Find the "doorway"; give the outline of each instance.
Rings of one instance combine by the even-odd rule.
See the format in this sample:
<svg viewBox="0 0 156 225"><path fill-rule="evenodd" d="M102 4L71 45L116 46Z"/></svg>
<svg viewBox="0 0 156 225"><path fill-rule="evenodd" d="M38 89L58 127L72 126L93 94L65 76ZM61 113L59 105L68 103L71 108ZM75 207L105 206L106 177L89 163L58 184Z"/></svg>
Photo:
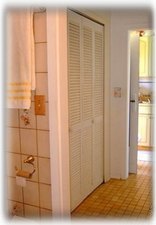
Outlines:
<svg viewBox="0 0 156 225"><path fill-rule="evenodd" d="M129 152L129 173L137 173L137 165L139 160L146 161L152 161L153 132L154 132L153 126L154 122L153 109L153 78L152 63L153 59L152 46L153 44L152 31L134 31L130 33L130 130L129 147L130 145Z"/></svg>
<svg viewBox="0 0 156 225"><path fill-rule="evenodd" d="M138 160L145 161L152 161L153 149L153 131L154 133L153 126L154 122L153 109L153 93L154 89L153 84L154 79L152 70L153 54L152 49L153 51L153 32L150 30L143 30L140 32L139 43L139 49L140 53L139 62L139 94L138 99L139 97L138 124Z"/></svg>

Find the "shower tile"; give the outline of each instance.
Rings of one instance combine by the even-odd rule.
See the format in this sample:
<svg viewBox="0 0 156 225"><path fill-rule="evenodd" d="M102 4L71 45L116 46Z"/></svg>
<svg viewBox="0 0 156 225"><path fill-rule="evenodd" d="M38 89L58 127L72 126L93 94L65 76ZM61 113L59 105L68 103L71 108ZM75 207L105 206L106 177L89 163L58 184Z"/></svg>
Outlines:
<svg viewBox="0 0 156 225"><path fill-rule="evenodd" d="M26 185L23 190L24 190L24 203L35 206L39 206L39 196L38 183L28 181L27 180Z"/></svg>
<svg viewBox="0 0 156 225"><path fill-rule="evenodd" d="M22 197L22 187L17 185L16 183L16 179L11 177L8 177L8 184L7 182L8 192L7 191L8 196L7 194L8 199L14 200L15 201L22 202L23 198Z"/></svg>
<svg viewBox="0 0 156 225"><path fill-rule="evenodd" d="M42 183L50 184L51 183L50 170L50 159L43 158L39 158L39 181Z"/></svg>
<svg viewBox="0 0 156 225"><path fill-rule="evenodd" d="M36 129L36 117L34 111L34 102L32 102L31 105L30 109L26 110L21 109L20 112L20 127L23 128L32 128Z"/></svg>
<svg viewBox="0 0 156 225"><path fill-rule="evenodd" d="M14 127L19 127L19 122L18 113L18 109L7 109L7 115L6 119L7 123L7 126Z"/></svg>
<svg viewBox="0 0 156 225"><path fill-rule="evenodd" d="M46 42L47 38L46 31L46 13L35 13L34 20L34 28L35 38L35 42Z"/></svg>
<svg viewBox="0 0 156 225"><path fill-rule="evenodd" d="M49 137L49 131L43 131L39 130L37 131L38 141L38 155L41 157L50 157L50 152Z"/></svg>
<svg viewBox="0 0 156 225"><path fill-rule="evenodd" d="M41 219L45 219L43 220L47 219L47 220L51 218L52 216L52 211L51 210L43 209L41 207Z"/></svg>
<svg viewBox="0 0 156 225"><path fill-rule="evenodd" d="M35 62L35 66L36 70L34 71L39 72L47 72L47 44L45 43L37 43L39 44L35 44L35 53L36 57Z"/></svg>
<svg viewBox="0 0 156 225"><path fill-rule="evenodd" d="M25 213L25 217L28 218L34 218L35 220L36 217L39 218L39 208L34 206L24 204L26 205L24 205Z"/></svg>
<svg viewBox="0 0 156 225"><path fill-rule="evenodd" d="M39 95L45 95L45 100L48 101L48 90L47 86L48 80L47 80L48 78L46 73L38 73L36 76L36 94Z"/></svg>
<svg viewBox="0 0 156 225"><path fill-rule="evenodd" d="M20 204L22 210L21 217L24 213L26 217L31 218L35 217L36 218L42 217L43 219L51 216L51 196L50 175L50 163L48 158L50 158L49 133L48 102L48 91L47 84L48 86L47 65L47 44L46 21L46 13L34 13L34 28L35 50L35 61L36 83L36 90L31 92L31 99L32 103L31 108L29 111L30 124L26 126L20 117L23 110L15 109L9 109L5 112L8 117L5 123L9 127L6 132L6 147L8 151L7 158L8 163L7 168L7 175L12 177L9 177L8 186L9 185L7 199L12 200L9 204L13 206L15 202L16 203ZM29 165L22 162L27 156L31 154L35 156L35 162L36 170L31 179L28 179L26 183L26 187L21 187L16 184L15 173L14 166L16 165L19 169L22 165L22 169L31 171L32 167ZM45 95L46 103L46 116L36 116L34 112L34 95ZM39 182L43 182L39 187ZM11 211L11 206L9 206Z"/></svg>
<svg viewBox="0 0 156 225"><path fill-rule="evenodd" d="M49 130L49 116L48 107L48 103L45 104L46 106L45 114L46 113L45 115L37 116L37 129L45 130Z"/></svg>
<svg viewBox="0 0 156 225"><path fill-rule="evenodd" d="M40 206L41 208L50 209L52 208L51 201L52 201L51 196L51 186L49 185L44 184L40 184Z"/></svg>
<svg viewBox="0 0 156 225"><path fill-rule="evenodd" d="M19 128L7 128L6 131L6 147L7 151L11 152L20 153L20 139L19 132Z"/></svg>
<svg viewBox="0 0 156 225"><path fill-rule="evenodd" d="M31 101L34 102L34 97L36 93L36 90L32 90L31 93Z"/></svg>
<svg viewBox="0 0 156 225"><path fill-rule="evenodd" d="M22 217L23 217L24 213L23 215L23 204L15 201L12 201L8 200L8 208L9 214L10 216L15 215Z"/></svg>
<svg viewBox="0 0 156 225"><path fill-rule="evenodd" d="M20 154L11 153L7 153L7 175L10 176L11 176L15 177L16 175L15 165L19 170L21 167L21 161Z"/></svg>
<svg viewBox="0 0 156 225"><path fill-rule="evenodd" d="M33 156L37 155L37 151L36 136L36 130L26 129L20 129L21 135L21 152L24 154L31 155L35 155Z"/></svg>

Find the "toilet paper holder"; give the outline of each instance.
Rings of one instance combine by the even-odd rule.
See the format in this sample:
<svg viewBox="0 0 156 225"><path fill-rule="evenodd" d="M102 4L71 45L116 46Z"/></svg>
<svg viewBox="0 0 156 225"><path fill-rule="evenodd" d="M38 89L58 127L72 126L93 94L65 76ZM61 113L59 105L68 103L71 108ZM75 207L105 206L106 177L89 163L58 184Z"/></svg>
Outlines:
<svg viewBox="0 0 156 225"><path fill-rule="evenodd" d="M22 162L30 164L33 166L33 170L31 172L18 169L15 165L16 175L17 176L18 176L26 178L31 178L34 173L36 170L34 163L33 163L35 159L34 160L34 156L30 155Z"/></svg>

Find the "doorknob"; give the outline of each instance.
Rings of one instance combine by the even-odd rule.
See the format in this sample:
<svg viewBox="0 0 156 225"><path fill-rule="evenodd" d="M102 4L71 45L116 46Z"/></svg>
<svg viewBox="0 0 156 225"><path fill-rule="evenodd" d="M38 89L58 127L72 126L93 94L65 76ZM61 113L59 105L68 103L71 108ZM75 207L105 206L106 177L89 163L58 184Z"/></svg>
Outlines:
<svg viewBox="0 0 156 225"><path fill-rule="evenodd" d="M130 102L135 103L135 100L130 100Z"/></svg>

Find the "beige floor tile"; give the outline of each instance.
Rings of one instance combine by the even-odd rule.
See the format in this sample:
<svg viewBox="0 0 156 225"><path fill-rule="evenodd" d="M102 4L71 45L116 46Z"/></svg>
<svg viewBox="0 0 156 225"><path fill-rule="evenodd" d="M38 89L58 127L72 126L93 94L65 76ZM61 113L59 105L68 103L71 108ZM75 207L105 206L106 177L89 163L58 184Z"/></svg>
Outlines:
<svg viewBox="0 0 156 225"><path fill-rule="evenodd" d="M101 185L72 212L72 218L80 218L97 217L109 219L110 218L130 219L143 218L149 218L152 214L151 210L152 204L152 166L151 162L139 161L138 164L138 171L137 175L131 174L127 180L122 180L112 179L107 183Z"/></svg>

